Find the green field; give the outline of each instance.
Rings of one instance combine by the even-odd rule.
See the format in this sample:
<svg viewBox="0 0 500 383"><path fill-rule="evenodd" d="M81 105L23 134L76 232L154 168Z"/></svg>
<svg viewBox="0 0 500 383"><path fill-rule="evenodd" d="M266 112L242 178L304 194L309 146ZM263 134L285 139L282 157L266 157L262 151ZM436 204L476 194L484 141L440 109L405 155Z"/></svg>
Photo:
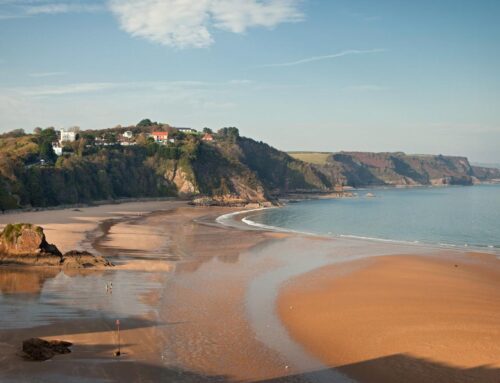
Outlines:
<svg viewBox="0 0 500 383"><path fill-rule="evenodd" d="M288 152L289 155L296 159L306 162L321 165L325 164L328 158L333 153L327 152Z"/></svg>

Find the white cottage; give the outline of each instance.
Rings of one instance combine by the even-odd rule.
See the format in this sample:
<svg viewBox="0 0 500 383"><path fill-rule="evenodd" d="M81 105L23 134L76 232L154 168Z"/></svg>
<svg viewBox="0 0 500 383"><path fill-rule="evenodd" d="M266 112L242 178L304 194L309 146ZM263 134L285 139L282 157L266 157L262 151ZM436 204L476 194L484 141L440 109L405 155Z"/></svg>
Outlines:
<svg viewBox="0 0 500 383"><path fill-rule="evenodd" d="M70 131L60 130L60 142L72 142L76 140L76 132L72 131Z"/></svg>

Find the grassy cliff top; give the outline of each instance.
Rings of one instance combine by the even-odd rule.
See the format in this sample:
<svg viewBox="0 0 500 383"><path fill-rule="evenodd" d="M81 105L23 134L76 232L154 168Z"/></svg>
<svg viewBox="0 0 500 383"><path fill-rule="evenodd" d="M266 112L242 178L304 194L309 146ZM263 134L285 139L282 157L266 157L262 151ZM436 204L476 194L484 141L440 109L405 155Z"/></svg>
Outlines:
<svg viewBox="0 0 500 383"><path fill-rule="evenodd" d="M330 152L317 152L297 151L293 151L291 152L287 152L290 156L301 161L302 161L319 165L323 165L327 163L327 159L333 154Z"/></svg>
<svg viewBox="0 0 500 383"><path fill-rule="evenodd" d="M28 223L18 223L16 224L7 224L3 230L0 234L0 238L7 243L13 244L16 240L21 234L24 229L29 229L33 230L42 237L44 235L43 230L40 226L38 226Z"/></svg>

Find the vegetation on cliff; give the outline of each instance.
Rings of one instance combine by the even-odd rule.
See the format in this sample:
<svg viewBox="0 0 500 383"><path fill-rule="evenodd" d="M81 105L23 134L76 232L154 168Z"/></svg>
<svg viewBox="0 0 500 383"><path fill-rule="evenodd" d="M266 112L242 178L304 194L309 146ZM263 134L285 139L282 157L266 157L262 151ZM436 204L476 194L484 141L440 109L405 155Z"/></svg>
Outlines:
<svg viewBox="0 0 500 383"><path fill-rule="evenodd" d="M471 185L478 182L496 179L500 179L500 169L495 169L472 166L466 157L435 155L411 155L400 152L384 152L380 153L358 152L322 153L318 155L309 152L298 152L290 154L298 159L311 159L316 162L316 168L325 173L332 172L337 175L342 184L356 187L361 186L368 186L405 185L409 186L422 185Z"/></svg>
<svg viewBox="0 0 500 383"><path fill-rule="evenodd" d="M387 185L468 184L500 177L500 170L472 167L465 157L407 155L403 153L372 153L350 152L316 154L304 152L287 154L264 143L240 136L238 129L231 127L221 129L214 134L208 127L201 134L188 129L179 129L144 118L138 125L126 127L118 126L110 129L81 131L74 129L77 138L71 142L62 142L57 131L52 128L36 128L32 135L18 129L0 136L0 210L24 207L40 207L129 198L179 196L183 197L206 196L218 201L261 202L272 200L275 196L290 192L329 191L340 185L359 186ZM165 139L160 140L151 133L164 131ZM58 156L54 151L55 147L61 151Z"/></svg>

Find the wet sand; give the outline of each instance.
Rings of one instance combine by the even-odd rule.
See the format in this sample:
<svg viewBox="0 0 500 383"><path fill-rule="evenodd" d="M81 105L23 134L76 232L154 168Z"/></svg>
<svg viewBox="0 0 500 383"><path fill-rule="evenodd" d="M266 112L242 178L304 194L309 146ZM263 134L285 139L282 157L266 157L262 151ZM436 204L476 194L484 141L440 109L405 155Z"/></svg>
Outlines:
<svg viewBox="0 0 500 383"><path fill-rule="evenodd" d="M119 266L112 269L81 273L30 268L19 269L1 268L0 274L0 382L83 382L166 381L173 382L238 381L265 382L352 382L343 372L352 373L347 369L335 370L332 363L310 349L307 341L290 335L277 314L276 303L281 286L293 286L308 291L307 286L296 282L309 272L334 264L334 277L349 276L359 263L348 261L389 254L427 254L428 249L351 240L332 240L299 235L246 230L239 224L232 228L215 224L215 218L235 209L191 207L182 202L161 202L157 201L95 208L18 214L16 221L36 223L51 229L47 232L49 240L59 246L61 241L69 248L79 247L103 254ZM73 352L43 363L27 362L18 355L22 340L34 336L74 342ZM122 358L111 356L117 348L116 319L121 321ZM112 281L113 293L106 291L105 285Z"/></svg>
<svg viewBox="0 0 500 383"><path fill-rule="evenodd" d="M278 306L279 315L292 337L305 346L308 351L319 358L327 365L337 367L360 382L500 382L500 264L493 256L474 254L454 254L429 256L401 256L381 257L322 268L289 281L281 290Z"/></svg>
<svg viewBox="0 0 500 383"><path fill-rule="evenodd" d="M260 243L277 239L282 235L235 230L196 223L196 219L210 215L209 221L232 209L187 207L185 203L162 203L163 212L147 214L139 207L131 213L127 206L122 206L123 213L102 214L85 227L73 226L74 212L60 213L55 220L50 212L40 212L41 217L30 215L19 217L21 221L31 220L44 226L56 224L73 233L70 246L77 244L100 252L119 266L109 270L93 272L83 275L54 274L41 269L7 270L0 282L4 281L0 302L0 310L4 310L0 324L0 360L5 367L0 372L0 381L39 381L43 382L100 381L158 381L163 380L185 382L241 380L256 380L281 375L285 365L277 354L256 341L246 319L245 298L245 284L256 273L273 265L258 262L248 269L240 266L247 250ZM24 361L18 354L22 340L34 336L42 336L47 339L63 339L74 343L73 353L57 357L49 362L37 363ZM118 346L113 324L119 318L122 324L122 357L118 360L111 355ZM58 238L66 233L51 232L50 241L58 244ZM109 281L113 281L113 294L107 293L103 286ZM91 215L83 210L83 216Z"/></svg>
<svg viewBox="0 0 500 383"><path fill-rule="evenodd" d="M57 210L47 210L28 212L11 213L0 215L0 228L9 223L19 223L23 222L42 225L48 242L55 243L62 252L73 250L86 250L84 243L88 235L93 235L94 232L99 229L99 224L106 220L118 220L139 218L152 212L170 210L186 203L177 201L160 201L134 202L116 204L110 204L90 207L72 208ZM134 241L141 240L142 236L135 236ZM151 246L156 245L152 241ZM135 244L130 247L134 248Z"/></svg>

